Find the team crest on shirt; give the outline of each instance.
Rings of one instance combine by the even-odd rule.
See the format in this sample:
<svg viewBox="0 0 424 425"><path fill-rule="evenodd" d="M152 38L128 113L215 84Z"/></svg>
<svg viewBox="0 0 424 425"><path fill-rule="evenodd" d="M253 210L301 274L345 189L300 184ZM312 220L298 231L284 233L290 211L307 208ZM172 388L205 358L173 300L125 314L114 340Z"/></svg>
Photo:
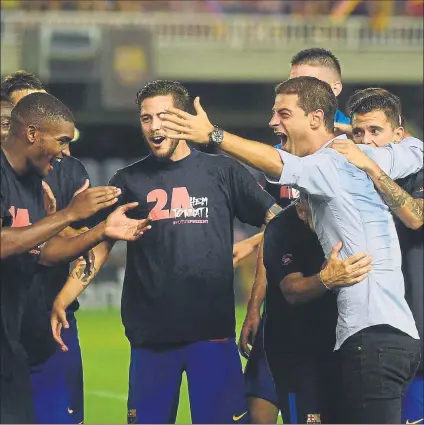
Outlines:
<svg viewBox="0 0 424 425"><path fill-rule="evenodd" d="M129 409L127 415L127 424L135 424L137 421L137 413L136 409Z"/></svg>
<svg viewBox="0 0 424 425"><path fill-rule="evenodd" d="M321 421L320 414L308 414L306 423L309 424L321 424Z"/></svg>
<svg viewBox="0 0 424 425"><path fill-rule="evenodd" d="M285 266L289 265L292 261L292 255L290 254L285 254L282 258L282 265Z"/></svg>
<svg viewBox="0 0 424 425"><path fill-rule="evenodd" d="M172 189L172 193L169 200L167 191L160 189L154 189L147 194L147 203L156 203L150 212L149 216L155 221L157 220L174 219L173 224L203 224L208 223L209 211L209 202L208 197L195 197L190 195L186 187L177 187ZM165 208L168 204L171 208Z"/></svg>

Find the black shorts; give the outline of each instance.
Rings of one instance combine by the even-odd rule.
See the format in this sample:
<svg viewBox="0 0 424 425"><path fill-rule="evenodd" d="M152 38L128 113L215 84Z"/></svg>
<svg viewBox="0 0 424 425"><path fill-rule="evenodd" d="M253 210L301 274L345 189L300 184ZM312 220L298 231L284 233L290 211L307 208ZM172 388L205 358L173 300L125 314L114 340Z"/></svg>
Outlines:
<svg viewBox="0 0 424 425"><path fill-rule="evenodd" d="M245 370L245 383L246 395L247 397L260 398L268 401L278 407L278 399L272 375L268 363L265 352L264 345L263 334L264 320L262 318L259 329L250 354Z"/></svg>
<svg viewBox="0 0 424 425"><path fill-rule="evenodd" d="M339 372L337 353L330 352L326 355L319 355L313 356L309 353L298 353L284 354L278 353L278 349L274 350L267 345L267 357L274 380L278 396L279 406L282 412L284 424L293 423L341 423L338 408L340 404L338 398L337 376Z"/></svg>
<svg viewBox="0 0 424 425"><path fill-rule="evenodd" d="M23 348L19 347L12 354L2 355L2 372L0 376L0 423L14 424L17 423L34 423L33 407L32 400L32 394L28 359Z"/></svg>

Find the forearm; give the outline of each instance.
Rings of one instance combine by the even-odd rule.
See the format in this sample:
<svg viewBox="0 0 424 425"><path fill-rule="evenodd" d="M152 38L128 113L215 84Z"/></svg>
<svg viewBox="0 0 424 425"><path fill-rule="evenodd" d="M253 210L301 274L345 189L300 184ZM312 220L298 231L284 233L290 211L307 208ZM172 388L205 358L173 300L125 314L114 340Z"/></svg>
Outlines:
<svg viewBox="0 0 424 425"><path fill-rule="evenodd" d="M262 240L264 232L262 231L242 241L242 243L247 243L251 245L253 249L254 248L257 248L260 244Z"/></svg>
<svg viewBox="0 0 424 425"><path fill-rule="evenodd" d="M369 167L365 170L374 183L375 186L384 201L393 212L408 228L417 229L422 226L424 221L423 207L424 199L415 199L405 191L383 171L381 169L378 165L373 162Z"/></svg>
<svg viewBox="0 0 424 425"><path fill-rule="evenodd" d="M73 220L67 210L65 209L49 216L29 226L14 228L2 227L0 234L1 236L1 242L0 257L3 259L13 255L18 255L26 252L40 245L52 237L56 235L72 223Z"/></svg>
<svg viewBox="0 0 424 425"><path fill-rule="evenodd" d="M304 277L299 273L294 273L285 277L280 283L280 287L287 302L291 304L305 303L320 297L328 290L320 280L319 275L315 275L310 277Z"/></svg>
<svg viewBox="0 0 424 425"><path fill-rule="evenodd" d="M55 302L66 308L79 296L92 281L106 261L114 243L109 241L104 241L92 249L92 254L94 266L90 268L87 267L86 259L80 259L76 261L66 283L56 298Z"/></svg>
<svg viewBox="0 0 424 425"><path fill-rule="evenodd" d="M229 133L225 131L223 140L219 147L223 151L244 163L257 169L265 173L267 176L275 178L280 178L283 168L283 162L277 150L269 145L245 139Z"/></svg>
<svg viewBox="0 0 424 425"><path fill-rule="evenodd" d="M257 263L254 283L252 289L250 298L248 304L248 309L260 309L265 298L266 294L267 281L266 278L266 272L263 261L263 234L259 234L262 236L258 252Z"/></svg>
<svg viewBox="0 0 424 425"><path fill-rule="evenodd" d="M44 265L50 266L62 262L70 262L76 259L83 253L87 251L105 239L105 223L102 222L91 230L70 238L62 237L54 237L45 244L42 249L39 262Z"/></svg>

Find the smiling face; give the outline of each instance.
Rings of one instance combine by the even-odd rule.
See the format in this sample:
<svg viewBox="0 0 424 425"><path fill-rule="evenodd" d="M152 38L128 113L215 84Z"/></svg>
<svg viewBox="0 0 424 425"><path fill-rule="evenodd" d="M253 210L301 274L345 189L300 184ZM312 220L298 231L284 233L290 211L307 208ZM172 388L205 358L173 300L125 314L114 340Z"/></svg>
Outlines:
<svg viewBox="0 0 424 425"><path fill-rule="evenodd" d="M28 158L29 168L34 172L41 177L45 177L53 168L55 160L63 158L62 151L68 147L69 142L73 139L75 128L74 123L63 120L59 120L51 123L45 123L43 127L37 127L31 124L27 128L27 137L30 142L30 147L28 150Z"/></svg>
<svg viewBox="0 0 424 425"><path fill-rule="evenodd" d="M284 149L290 153L297 156L304 156L308 154L310 148L305 141L309 138L305 137L311 130L311 124L314 119L314 113L306 114L304 110L298 105L298 96L294 94L278 94L275 99L273 110L273 115L269 125L279 137Z"/></svg>
<svg viewBox="0 0 424 425"><path fill-rule="evenodd" d="M404 137L404 131L403 127L393 127L383 110L374 110L370 112L361 114L353 114L352 119L352 131L354 142L358 144L366 144L375 147L381 147L393 142L400 142Z"/></svg>
<svg viewBox="0 0 424 425"><path fill-rule="evenodd" d="M175 107L174 100L172 95L166 95L164 96L157 96L144 99L141 104L140 113L140 121L143 135L153 155L154 155L159 159L167 160L172 158L178 146L179 142L178 140L174 140L166 137L166 133L162 126L162 122L161 118L165 113L166 109L170 107Z"/></svg>

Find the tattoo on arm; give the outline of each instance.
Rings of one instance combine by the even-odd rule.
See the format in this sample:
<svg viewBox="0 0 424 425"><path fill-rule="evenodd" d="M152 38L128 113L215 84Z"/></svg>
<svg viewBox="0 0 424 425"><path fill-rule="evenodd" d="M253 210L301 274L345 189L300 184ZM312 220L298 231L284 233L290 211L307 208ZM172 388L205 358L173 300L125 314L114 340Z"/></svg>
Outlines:
<svg viewBox="0 0 424 425"><path fill-rule="evenodd" d="M382 172L378 179L378 189L384 201L392 211L396 212L400 208L405 206L418 220L423 220L423 200L414 198L405 191L386 174Z"/></svg>
<svg viewBox="0 0 424 425"><path fill-rule="evenodd" d="M71 274L72 277L82 282L83 286L87 286L92 279L96 275L95 262L95 257L94 253L91 249L84 257L83 260L79 261L75 267Z"/></svg>
<svg viewBox="0 0 424 425"><path fill-rule="evenodd" d="M268 224L274 217L280 213L282 209L281 208L280 206L274 203L271 207L267 212L265 218L265 224Z"/></svg>

